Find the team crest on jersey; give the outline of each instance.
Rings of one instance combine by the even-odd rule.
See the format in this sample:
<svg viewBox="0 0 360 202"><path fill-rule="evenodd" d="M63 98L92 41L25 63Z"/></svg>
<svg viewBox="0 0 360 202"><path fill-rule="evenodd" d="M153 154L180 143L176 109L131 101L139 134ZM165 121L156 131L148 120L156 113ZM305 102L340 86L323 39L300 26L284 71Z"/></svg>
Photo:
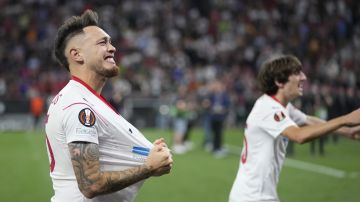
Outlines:
<svg viewBox="0 0 360 202"><path fill-rule="evenodd" d="M278 122L279 122L285 119L286 118L285 114L281 111L279 111L275 113L274 116L274 120Z"/></svg>
<svg viewBox="0 0 360 202"><path fill-rule="evenodd" d="M80 111L78 116L79 120L81 123L82 124L87 127L90 127L94 125L96 120L94 113L88 108L85 108Z"/></svg>

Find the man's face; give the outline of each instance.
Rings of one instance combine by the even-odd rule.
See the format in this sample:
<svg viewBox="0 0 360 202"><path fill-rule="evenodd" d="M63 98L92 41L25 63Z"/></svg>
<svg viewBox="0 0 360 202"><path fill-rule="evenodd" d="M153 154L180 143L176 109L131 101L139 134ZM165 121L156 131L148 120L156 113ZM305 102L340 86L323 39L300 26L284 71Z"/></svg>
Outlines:
<svg viewBox="0 0 360 202"><path fill-rule="evenodd" d="M109 78L115 76L119 73L119 68L118 68L114 59L114 54L116 50L114 46L112 46L111 41L109 35L105 31L100 28L96 26L91 26L83 28L85 32L81 49L84 59L85 66L89 67L90 69L103 76Z"/></svg>
<svg viewBox="0 0 360 202"><path fill-rule="evenodd" d="M287 97L291 100L303 95L303 90L304 81L306 80L306 76L301 70L299 73L293 74L289 76L288 81L289 82L285 83L283 91L286 96Z"/></svg>

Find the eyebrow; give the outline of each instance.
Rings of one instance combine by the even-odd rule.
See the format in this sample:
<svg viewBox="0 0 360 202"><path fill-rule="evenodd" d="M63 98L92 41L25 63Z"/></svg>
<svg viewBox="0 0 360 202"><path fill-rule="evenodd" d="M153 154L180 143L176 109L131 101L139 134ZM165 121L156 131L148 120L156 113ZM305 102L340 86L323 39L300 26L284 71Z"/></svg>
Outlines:
<svg viewBox="0 0 360 202"><path fill-rule="evenodd" d="M97 42L99 42L103 40L110 41L111 41L111 37L105 36L101 38L96 41Z"/></svg>

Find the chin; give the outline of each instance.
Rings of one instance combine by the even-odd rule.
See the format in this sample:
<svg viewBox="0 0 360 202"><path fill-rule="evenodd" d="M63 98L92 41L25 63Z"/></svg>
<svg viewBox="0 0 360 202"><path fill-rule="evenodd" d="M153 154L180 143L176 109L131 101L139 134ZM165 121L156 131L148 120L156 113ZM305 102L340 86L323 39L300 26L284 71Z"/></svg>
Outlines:
<svg viewBox="0 0 360 202"><path fill-rule="evenodd" d="M119 69L117 68L116 68L112 69L112 70L108 72L107 77L109 78L117 76L119 73Z"/></svg>
<svg viewBox="0 0 360 202"><path fill-rule="evenodd" d="M107 78L109 78L117 76L119 73L119 69L116 65L110 68L104 68L98 73L100 74Z"/></svg>

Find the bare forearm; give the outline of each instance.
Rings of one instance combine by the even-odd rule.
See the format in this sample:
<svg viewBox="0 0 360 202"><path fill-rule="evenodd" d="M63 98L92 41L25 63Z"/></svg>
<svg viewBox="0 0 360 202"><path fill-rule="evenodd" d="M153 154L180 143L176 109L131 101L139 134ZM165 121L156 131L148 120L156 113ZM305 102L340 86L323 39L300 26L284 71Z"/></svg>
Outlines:
<svg viewBox="0 0 360 202"><path fill-rule="evenodd" d="M326 121L314 116L309 116L308 114L306 121L306 125L313 125L323 123L327 122Z"/></svg>
<svg viewBox="0 0 360 202"><path fill-rule="evenodd" d="M347 137L351 137L352 129L349 127L343 126L345 127L338 128L337 130L333 131L333 133ZM309 125L313 125L323 123L327 122L326 121L321 119L317 117L311 116L307 116L307 119L306 124Z"/></svg>
<svg viewBox="0 0 360 202"><path fill-rule="evenodd" d="M331 132L335 132L348 137L356 140L360 140L360 108L352 112L347 114L331 120L327 122L323 123L324 121L315 117L308 116L307 124L310 124L310 126L300 128L294 127L289 127L283 131L283 134L293 140L299 143L303 143L311 140Z"/></svg>
<svg viewBox="0 0 360 202"><path fill-rule="evenodd" d="M284 135L288 137L292 140L300 144L305 143L312 140L336 130L341 127L345 125L347 123L345 119L341 117L325 122L313 123L313 125L310 125L298 128L299 127L290 127L286 129L283 133Z"/></svg>
<svg viewBox="0 0 360 202"><path fill-rule="evenodd" d="M102 194L114 192L125 188L129 186L142 180L146 179L151 176L151 171L144 165L141 166L122 171L105 172L101 172L99 180L96 184L100 186L96 188L97 192L97 195Z"/></svg>
<svg viewBox="0 0 360 202"><path fill-rule="evenodd" d="M334 119L327 122L320 123L318 124L307 126L302 128L303 131L300 133L302 134L304 138L304 142L307 142L334 131L345 125L345 124L341 117L340 118Z"/></svg>
<svg viewBox="0 0 360 202"><path fill-rule="evenodd" d="M73 166L74 170L78 183L79 189L87 198L91 198L102 194L111 193L120 190L129 186L135 183L145 179L151 176L151 169L144 165L137 167L121 171L105 171L107 172L100 171L99 158L98 149L96 144L88 143L69 143L69 149L71 153Z"/></svg>

